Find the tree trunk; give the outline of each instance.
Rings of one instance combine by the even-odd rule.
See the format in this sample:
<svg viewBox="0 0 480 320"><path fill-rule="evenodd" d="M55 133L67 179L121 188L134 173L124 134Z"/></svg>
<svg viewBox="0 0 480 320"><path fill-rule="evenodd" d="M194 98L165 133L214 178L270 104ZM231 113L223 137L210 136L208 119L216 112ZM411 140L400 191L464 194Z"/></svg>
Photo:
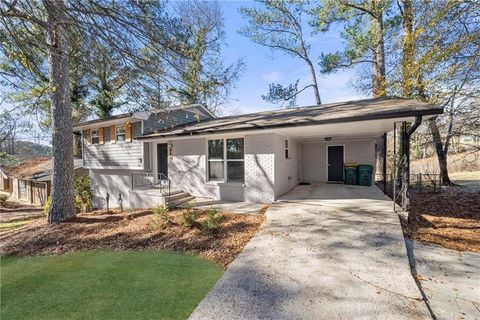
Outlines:
<svg viewBox="0 0 480 320"><path fill-rule="evenodd" d="M314 93L317 105L319 105L321 104L321 100L319 92L317 80L314 67L313 64L310 59L305 59L309 67L311 75Z"/></svg>
<svg viewBox="0 0 480 320"><path fill-rule="evenodd" d="M372 77L373 93L374 97L381 97L386 95L385 59L384 42L383 14L383 10L379 10L376 17L373 17L373 21L375 26L375 40L374 62L372 68ZM383 181L386 179L384 167L385 161L385 139L383 135L376 140L376 174L381 176Z"/></svg>
<svg viewBox="0 0 480 320"><path fill-rule="evenodd" d="M47 16L47 41L49 45L48 57L50 78L52 126L52 163L53 169L52 178L51 201L48 214L48 223L61 222L75 215L74 175L73 156L73 135L71 119L72 115L71 104L69 90L69 69L68 32L64 18L66 9L63 1L57 0L43 0Z"/></svg>
<svg viewBox="0 0 480 320"><path fill-rule="evenodd" d="M386 87L385 64L384 35L383 18L383 10L379 10L379 11L373 21L375 26L375 47L373 69L373 93L374 97L381 97L386 95Z"/></svg>
<svg viewBox="0 0 480 320"><path fill-rule="evenodd" d="M429 120L429 126L432 133L433 140L439 164L440 171L440 175L442 180L442 184L450 186L454 185L451 181L448 174L447 159L447 155L444 151L440 133L436 121L436 117Z"/></svg>
<svg viewBox="0 0 480 320"><path fill-rule="evenodd" d="M414 17L413 15L412 0L403 0L403 32L402 67L402 94L404 98L411 99L414 95L414 64L415 42L413 30L413 21Z"/></svg>
<svg viewBox="0 0 480 320"><path fill-rule="evenodd" d="M385 172L385 167L384 169L385 161L385 140L384 135L381 135L376 141L375 149L376 157L376 166L375 173L377 176L381 176L381 181L385 181L386 177L384 174Z"/></svg>

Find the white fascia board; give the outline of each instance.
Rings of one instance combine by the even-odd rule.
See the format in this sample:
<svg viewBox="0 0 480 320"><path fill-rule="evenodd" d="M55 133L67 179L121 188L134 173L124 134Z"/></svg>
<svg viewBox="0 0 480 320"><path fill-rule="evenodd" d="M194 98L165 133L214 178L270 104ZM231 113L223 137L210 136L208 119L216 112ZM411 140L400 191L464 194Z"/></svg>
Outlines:
<svg viewBox="0 0 480 320"><path fill-rule="evenodd" d="M207 133L187 135L160 137L154 137L147 139L142 139L137 141L152 142L166 142L180 140L187 140L201 138L209 139L262 134L278 134L290 138L327 137L363 137L361 138L377 137L385 133L393 130L395 121L396 123L405 121L410 122L414 121L415 117L408 117L404 118L400 118L382 119L337 123L314 125L295 126L295 125L283 127L226 132L218 133Z"/></svg>

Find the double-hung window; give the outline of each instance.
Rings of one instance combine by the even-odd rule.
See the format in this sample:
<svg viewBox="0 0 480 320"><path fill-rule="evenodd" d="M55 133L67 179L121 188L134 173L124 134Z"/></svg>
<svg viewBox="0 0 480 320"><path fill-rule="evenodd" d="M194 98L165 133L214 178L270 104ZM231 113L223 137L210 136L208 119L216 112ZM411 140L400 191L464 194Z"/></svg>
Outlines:
<svg viewBox="0 0 480 320"><path fill-rule="evenodd" d="M116 141L125 141L125 126L123 125L119 125L115 127L115 131L116 137L115 135Z"/></svg>
<svg viewBox="0 0 480 320"><path fill-rule="evenodd" d="M208 140L208 180L211 181L238 182L244 182L244 138L236 138L234 139L222 139Z"/></svg>
<svg viewBox="0 0 480 320"><path fill-rule="evenodd" d="M94 144L99 144L100 140L99 131L98 129L92 129L91 132L91 143Z"/></svg>
<svg viewBox="0 0 480 320"><path fill-rule="evenodd" d="M27 181L25 180L18 180L18 193L19 193L18 197L19 199L28 200L27 183Z"/></svg>

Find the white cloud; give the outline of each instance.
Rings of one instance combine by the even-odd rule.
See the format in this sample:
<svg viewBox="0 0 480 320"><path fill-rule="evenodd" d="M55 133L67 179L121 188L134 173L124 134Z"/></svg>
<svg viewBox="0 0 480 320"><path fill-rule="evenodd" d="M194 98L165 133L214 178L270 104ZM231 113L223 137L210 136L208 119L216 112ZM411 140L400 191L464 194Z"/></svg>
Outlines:
<svg viewBox="0 0 480 320"><path fill-rule="evenodd" d="M261 76L263 80L269 83L281 81L284 77L282 73L278 71L274 71L269 73L264 74Z"/></svg>

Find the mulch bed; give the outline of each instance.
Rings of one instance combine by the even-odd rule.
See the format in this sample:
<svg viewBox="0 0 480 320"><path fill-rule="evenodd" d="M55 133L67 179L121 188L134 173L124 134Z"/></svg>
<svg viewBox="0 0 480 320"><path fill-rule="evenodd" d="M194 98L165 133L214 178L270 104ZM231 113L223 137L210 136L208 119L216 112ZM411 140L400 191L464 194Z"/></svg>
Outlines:
<svg viewBox="0 0 480 320"><path fill-rule="evenodd" d="M13 232L6 237L2 237L0 245L0 255L29 255L60 254L84 250L101 250L105 249L120 250L136 250L147 249L197 252L208 259L226 267L242 250L245 245L255 234L264 220L264 215L246 215L221 212L224 217L217 232L206 232L197 227L188 228L180 224L181 210L172 211L168 213L173 217L173 223L165 222L149 210L139 210L132 212L124 213L117 211L96 211L91 213L79 215L64 223L49 225L44 220L33 223L29 227L18 232ZM200 212L197 219L201 220L206 218L206 212Z"/></svg>
<svg viewBox="0 0 480 320"><path fill-rule="evenodd" d="M422 241L439 244L447 248L462 251L467 251L480 252L480 193L456 192L444 192L442 193L415 193L411 195L409 212L414 215L412 221L409 225L406 221L402 222L406 234L411 238Z"/></svg>

